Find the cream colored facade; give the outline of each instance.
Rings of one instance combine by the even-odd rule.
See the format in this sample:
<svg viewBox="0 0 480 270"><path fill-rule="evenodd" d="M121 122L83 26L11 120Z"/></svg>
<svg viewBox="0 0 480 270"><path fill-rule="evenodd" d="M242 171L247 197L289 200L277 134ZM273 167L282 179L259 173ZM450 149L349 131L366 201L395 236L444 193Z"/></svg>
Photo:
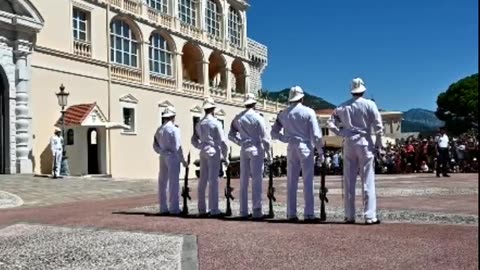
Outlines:
<svg viewBox="0 0 480 270"><path fill-rule="evenodd" d="M395 139L401 136L401 125L402 117L403 113L398 111L380 111L383 123L385 136L384 137L384 145L388 142L395 143ZM317 112L317 116L322 130L322 134L327 144L331 146L337 146L341 145L343 139L337 136L327 128L326 122L330 118L332 110L321 110ZM373 135L372 138L376 138Z"/></svg>
<svg viewBox="0 0 480 270"><path fill-rule="evenodd" d="M247 38L247 2L240 0L141 0L57 0L53 9L51 1L37 0L4 0L0 6L0 76L2 84L2 173L50 173L52 164L49 140L60 115L60 109L55 94L62 83L70 94L67 118L80 117L76 123L66 123L67 154L72 175L109 174L115 177L138 178L155 178L158 172L158 158L152 148L153 136L161 121L161 113L166 105L174 105L177 111L176 123L180 126L185 155L191 150L193 160L198 159L198 152L190 146L194 117L202 117L201 103L205 97L212 96L218 103L217 117L224 121L226 134L233 117L243 109L242 103L245 93L258 91L261 87L261 74L267 64L266 46ZM257 106L268 122L272 122L283 105L260 99ZM285 145L274 143L274 153L279 155L285 153ZM75 107L92 106L84 115L75 115ZM239 149L232 144L233 155L239 155ZM120 128L122 123L127 124L129 129Z"/></svg>

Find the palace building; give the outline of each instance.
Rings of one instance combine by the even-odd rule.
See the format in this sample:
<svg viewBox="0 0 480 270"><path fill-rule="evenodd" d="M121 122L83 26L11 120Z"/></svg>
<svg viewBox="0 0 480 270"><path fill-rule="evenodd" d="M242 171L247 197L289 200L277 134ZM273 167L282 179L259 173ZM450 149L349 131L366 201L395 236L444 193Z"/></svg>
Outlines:
<svg viewBox="0 0 480 270"><path fill-rule="evenodd" d="M69 94L65 114L65 142L71 175L86 175L109 174L115 177L138 178L156 178L158 171L158 158L152 147L154 133L161 123L161 113L167 105L173 105L177 112L176 123L181 128L184 153L192 152L192 161L198 158L198 152L189 145L193 127L203 114L201 107L204 98L211 95L218 104L217 116L225 125L225 134L233 117L243 109L243 98L247 92L257 93L261 88L261 76L268 63L267 47L247 37L247 12L249 5L245 0L58 0L54 1L36 0L1 0L0 8L0 173L50 174L52 166L52 156L49 144L55 126L61 127L61 109L55 96L62 84ZM259 100L257 106L270 125L283 105L266 100ZM275 144L274 155L285 154L285 144ZM239 155L239 148L231 143L234 156Z"/></svg>

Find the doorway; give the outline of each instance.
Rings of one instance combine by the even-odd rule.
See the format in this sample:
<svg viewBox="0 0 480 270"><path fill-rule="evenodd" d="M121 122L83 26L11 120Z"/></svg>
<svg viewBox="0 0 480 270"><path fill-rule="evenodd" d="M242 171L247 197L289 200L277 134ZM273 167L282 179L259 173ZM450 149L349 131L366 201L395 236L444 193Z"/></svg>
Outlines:
<svg viewBox="0 0 480 270"><path fill-rule="evenodd" d="M87 132L87 138L88 160L88 174L100 174L99 157L99 150L100 148L98 142L100 141L99 139L98 132L96 128L90 128Z"/></svg>
<svg viewBox="0 0 480 270"><path fill-rule="evenodd" d="M9 156L9 110L8 89L9 89L8 85L8 81L5 73L2 67L0 65L0 174L4 174L8 173L7 168L9 165L7 160Z"/></svg>

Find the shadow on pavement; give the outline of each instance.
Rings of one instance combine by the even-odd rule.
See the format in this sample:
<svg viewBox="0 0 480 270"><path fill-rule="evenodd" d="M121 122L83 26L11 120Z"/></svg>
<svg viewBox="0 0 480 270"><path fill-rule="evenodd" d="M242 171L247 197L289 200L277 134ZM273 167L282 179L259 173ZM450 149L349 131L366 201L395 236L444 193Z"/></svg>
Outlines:
<svg viewBox="0 0 480 270"><path fill-rule="evenodd" d="M193 219L214 219L229 222L234 221L239 222L262 222L266 223L287 224L296 224L319 225L329 225L333 224L338 225L358 225L365 226L366 224L362 223L358 223L348 224L342 221L321 221L318 219L311 221L300 220L294 221L286 219L274 219L266 217L262 219L255 219L251 218L251 214L248 218L236 216L237 217L220 217L200 216L196 214L180 215L168 215L156 213L146 212L140 211L136 212L128 211L130 212L122 211L118 211L116 212L112 212L112 214L129 215L137 215L149 217L166 217L170 218Z"/></svg>

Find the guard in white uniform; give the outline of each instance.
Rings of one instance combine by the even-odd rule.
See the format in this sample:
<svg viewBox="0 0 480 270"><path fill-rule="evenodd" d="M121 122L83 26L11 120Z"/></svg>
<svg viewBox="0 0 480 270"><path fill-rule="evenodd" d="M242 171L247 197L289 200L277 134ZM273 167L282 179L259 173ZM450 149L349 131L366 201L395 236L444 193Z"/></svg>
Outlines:
<svg viewBox="0 0 480 270"><path fill-rule="evenodd" d="M51 137L50 141L50 145L52 153L53 159L53 167L52 172L53 178L61 178L60 174L62 158L63 154L63 139L61 136L61 129L55 127L54 136Z"/></svg>
<svg viewBox="0 0 480 270"><path fill-rule="evenodd" d="M280 112L272 128L271 133L272 139L276 139L288 144L287 151L287 218L290 220L298 220L297 215L297 195L298 181L301 170L304 183L304 198L305 202L304 215L305 220L314 220L314 193L313 188L314 166L314 147L317 149L321 163L323 160L323 143L322 136L314 109L302 105L304 94L303 90L299 86L295 86L290 89L289 98L290 107ZM283 128L284 134L280 133Z"/></svg>
<svg viewBox="0 0 480 270"><path fill-rule="evenodd" d="M352 83L351 92L353 97L335 109L328 121L329 128L337 135L344 137L344 169L345 213L345 222L350 223L355 223L355 188L358 171L363 184L364 200L365 207L364 212L365 222L368 224L378 224L381 222L377 219L376 206L374 157L382 147L383 126L381 116L376 104L371 100L363 98L363 95L366 90L365 84L361 78L355 78ZM375 143L373 142L372 135L376 135Z"/></svg>
<svg viewBox="0 0 480 270"><path fill-rule="evenodd" d="M232 122L228 136L230 140L241 147L240 158L240 216L245 218L248 217L248 196L249 178L252 177L252 204L253 212L252 217L255 219L263 218L262 203L262 185L264 165L264 158L266 154L269 163L272 161L270 150L270 140L266 128L264 119L259 113L255 111L256 100L254 94L248 93L244 102L246 109L237 115Z"/></svg>
<svg viewBox="0 0 480 270"><path fill-rule="evenodd" d="M179 184L180 164L181 162L185 168L188 165L184 158L181 142L180 130L174 123L176 113L174 107L167 107L161 116L165 121L157 130L154 136L153 150L160 155L159 162L160 160L158 182L160 213L162 215L177 215L180 213L179 200ZM167 185L169 192L169 203L167 206Z"/></svg>
<svg viewBox="0 0 480 270"><path fill-rule="evenodd" d="M209 190L209 200L208 207L210 216L215 217L221 216L222 214L218 206L219 203L218 186L219 173L222 160L227 167L228 165L228 147L225 134L221 123L215 118L214 113L216 106L215 101L211 98L204 99L203 108L206 114L197 124L191 140L192 145L196 148L200 150L200 177L198 185L198 210L200 215L204 216L208 215L206 210L205 197L206 188L208 182Z"/></svg>

